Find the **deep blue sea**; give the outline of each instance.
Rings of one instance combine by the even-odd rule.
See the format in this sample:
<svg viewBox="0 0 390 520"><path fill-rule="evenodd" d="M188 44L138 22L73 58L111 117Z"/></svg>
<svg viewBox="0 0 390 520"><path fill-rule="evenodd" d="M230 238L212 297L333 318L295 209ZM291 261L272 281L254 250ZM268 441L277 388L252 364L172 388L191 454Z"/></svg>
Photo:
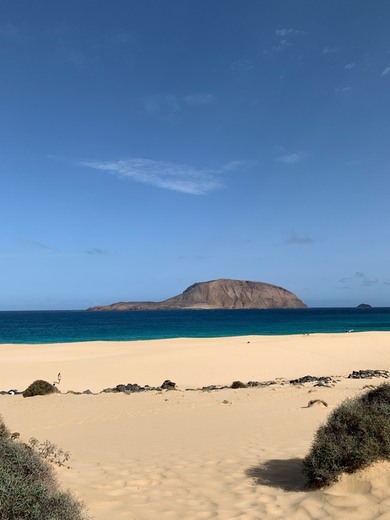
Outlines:
<svg viewBox="0 0 390 520"><path fill-rule="evenodd" d="M113 340L118 341L171 338L180 337L221 337L245 335L281 335L313 333L356 331L390 331L390 308L312 308L308 309L236 310L204 310L103 312L73 311L20 311L0 312L0 343L23 343L27 344L100 340Z"/></svg>

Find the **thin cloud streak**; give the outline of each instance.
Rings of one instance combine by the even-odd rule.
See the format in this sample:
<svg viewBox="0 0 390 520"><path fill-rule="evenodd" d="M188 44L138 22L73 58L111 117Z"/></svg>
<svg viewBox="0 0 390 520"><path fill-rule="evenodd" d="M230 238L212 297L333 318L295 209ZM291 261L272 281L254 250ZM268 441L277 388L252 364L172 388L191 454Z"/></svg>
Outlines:
<svg viewBox="0 0 390 520"><path fill-rule="evenodd" d="M361 282L361 285L367 287L371 287L379 283L380 283L378 279L373 277L369 277L364 274L366 273L360 272L355 272L354 276L346 277L339 280L340 283L344 283L353 281L357 281Z"/></svg>
<svg viewBox="0 0 390 520"><path fill-rule="evenodd" d="M196 93L198 94L193 94L185 96L184 97L184 101L187 105L194 106L208 105L213 103L215 98L213 94L207 93Z"/></svg>
<svg viewBox="0 0 390 520"><path fill-rule="evenodd" d="M198 107L210 105L215 102L215 97L213 94L205 92L198 93L194 93L183 96L171 95L154 95L148 96L143 99L143 105L146 112L152 116L156 116L168 119L180 112L187 107Z"/></svg>
<svg viewBox="0 0 390 520"><path fill-rule="evenodd" d="M58 251L57 249L52 247L49 245L38 241L30 240L25 240L24 243L37 249L53 252L57 252Z"/></svg>
<svg viewBox="0 0 390 520"><path fill-rule="evenodd" d="M330 47L328 46L323 49L322 54L326 55L327 54L335 54L339 52L340 50L341 49L334 47Z"/></svg>
<svg viewBox="0 0 390 520"><path fill-rule="evenodd" d="M298 233L294 232L293 232L290 237L286 240L285 239L285 244L292 245L306 245L314 243L315 241L314 239L307 235L299 235Z"/></svg>
<svg viewBox="0 0 390 520"><path fill-rule="evenodd" d="M305 160L309 157L309 153L302 151L297 151L299 152L295 152L283 155L276 158L275 157L275 161L280 163L287 164L295 164L301 162Z"/></svg>
<svg viewBox="0 0 390 520"><path fill-rule="evenodd" d="M386 67L383 71L382 70L381 77L384 77L390 74L390 66Z"/></svg>
<svg viewBox="0 0 390 520"><path fill-rule="evenodd" d="M97 248L92 248L88 250L85 252L89 255L94 256L100 256L109 254L107 252L107 251Z"/></svg>
<svg viewBox="0 0 390 520"><path fill-rule="evenodd" d="M169 162L140 158L132 158L134 159L110 161L81 161L79 165L108 172L118 177L128 179L145 184L182 193L196 195L202 195L215 190L223 186L220 176L226 171L229 171L241 165L242 161L232 162L225 166L218 169L204 168L195 168L190 166L177 164Z"/></svg>

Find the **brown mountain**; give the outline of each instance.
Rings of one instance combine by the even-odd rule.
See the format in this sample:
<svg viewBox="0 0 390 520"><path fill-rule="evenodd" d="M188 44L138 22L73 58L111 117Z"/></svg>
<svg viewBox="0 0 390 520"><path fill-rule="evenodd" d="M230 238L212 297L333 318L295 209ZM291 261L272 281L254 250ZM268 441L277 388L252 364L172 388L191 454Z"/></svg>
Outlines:
<svg viewBox="0 0 390 520"><path fill-rule="evenodd" d="M92 307L88 309L92 311L121 310L162 310L185 309L250 309L257 308L261 309L278 308L303 308L307 307L295 294L281 287L261 282L220 279L211 281L196 283L187 288L182 294L175 296L161 302L120 302L109 305Z"/></svg>

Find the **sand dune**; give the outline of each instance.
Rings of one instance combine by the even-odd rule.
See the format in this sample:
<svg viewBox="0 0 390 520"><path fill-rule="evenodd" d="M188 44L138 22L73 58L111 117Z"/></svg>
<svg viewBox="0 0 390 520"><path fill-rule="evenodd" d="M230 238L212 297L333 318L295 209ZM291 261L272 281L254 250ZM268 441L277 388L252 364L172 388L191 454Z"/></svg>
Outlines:
<svg viewBox="0 0 390 520"><path fill-rule="evenodd" d="M61 481L83 499L96 520L119 519L134 520L257 519L390 519L390 464L383 462L354 475L344 475L339 482L329 488L314 492L304 490L300 462L309 449L316 428L344 398L356 395L368 384L379 384L382 380L353 380L344 378L352 370L370 368L390 370L389 333L364 333L360 334L235 338L204 340L170 340L159 342L38 346L1 345L0 384L2 388L22 388L39 376L51 380L60 370L63 374L62 391L69 389L80 390L89 387L93 390L120 383L160 384L167 376L179 384L179 391L150 392L141 394L57 395L25 399L21 396L0 396L0 413L11 430L20 432L24 441L33 436L41 440L48 439L71 453L70 468L58 469ZM264 380L299 377L308 373L318 375L338 375L338 382L332 388L281 384L260 388L206 392L186 391L187 387L251 379ZM307 406L309 400L324 400L328 405Z"/></svg>

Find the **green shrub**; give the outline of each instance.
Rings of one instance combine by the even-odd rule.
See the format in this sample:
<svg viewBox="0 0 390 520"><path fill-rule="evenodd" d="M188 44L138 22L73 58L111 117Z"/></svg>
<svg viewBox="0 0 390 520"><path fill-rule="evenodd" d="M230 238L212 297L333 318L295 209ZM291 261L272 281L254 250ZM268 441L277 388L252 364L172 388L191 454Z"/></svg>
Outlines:
<svg viewBox="0 0 390 520"><path fill-rule="evenodd" d="M308 486L312 488L319 488L336 481L342 472L350 473L363 468L378 460L390 459L390 384L385 383L357 398L344 401L329 417L326 423L320 426L317 432L309 454L304 458L302 470L307 479Z"/></svg>
<svg viewBox="0 0 390 520"><path fill-rule="evenodd" d="M52 468L29 446L6 438L0 438L0 520L88 520L83 505L79 502L68 492L60 491L56 482Z"/></svg>
<svg viewBox="0 0 390 520"><path fill-rule="evenodd" d="M23 397L28 397L40 395L45 395L57 392L59 392L57 388L53 385L46 381L42 380L37 380L30 384L29 387L22 393Z"/></svg>
<svg viewBox="0 0 390 520"><path fill-rule="evenodd" d="M0 415L0 440L9 438L10 437L10 433L6 426L5 425Z"/></svg>

